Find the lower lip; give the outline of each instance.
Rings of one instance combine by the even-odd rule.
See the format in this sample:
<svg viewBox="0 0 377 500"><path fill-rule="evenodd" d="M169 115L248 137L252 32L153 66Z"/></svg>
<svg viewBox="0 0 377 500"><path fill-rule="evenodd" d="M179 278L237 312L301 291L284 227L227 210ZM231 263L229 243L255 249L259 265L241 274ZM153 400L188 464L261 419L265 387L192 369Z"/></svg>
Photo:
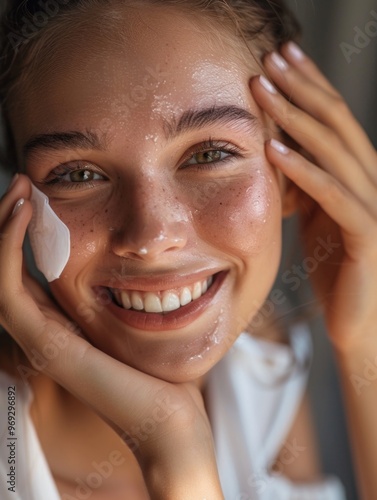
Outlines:
<svg viewBox="0 0 377 500"><path fill-rule="evenodd" d="M214 280L211 286L204 295L189 304L171 312L163 314L157 313L148 313L124 309L112 302L107 306L110 311L124 323L134 328L146 331L163 331L180 329L191 323L195 320L210 306L223 283L228 272L224 271L214 276Z"/></svg>

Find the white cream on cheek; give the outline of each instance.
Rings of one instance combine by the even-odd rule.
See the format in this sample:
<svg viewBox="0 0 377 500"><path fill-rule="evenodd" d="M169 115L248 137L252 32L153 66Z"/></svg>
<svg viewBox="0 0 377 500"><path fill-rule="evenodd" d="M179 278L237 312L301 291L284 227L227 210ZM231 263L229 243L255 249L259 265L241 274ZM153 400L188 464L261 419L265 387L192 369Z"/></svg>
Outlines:
<svg viewBox="0 0 377 500"><path fill-rule="evenodd" d="M30 200L33 207L33 215L28 228L28 233L36 264L38 268L44 275L49 282L58 279L66 266L70 256L70 232L68 228L51 208L48 197L32 184L32 192Z"/></svg>

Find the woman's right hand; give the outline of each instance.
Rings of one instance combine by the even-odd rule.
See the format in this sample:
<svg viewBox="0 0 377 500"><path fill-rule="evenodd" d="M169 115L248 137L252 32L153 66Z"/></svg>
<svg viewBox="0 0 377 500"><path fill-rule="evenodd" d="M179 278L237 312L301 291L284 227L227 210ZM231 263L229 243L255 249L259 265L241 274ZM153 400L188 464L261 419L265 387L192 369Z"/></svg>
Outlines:
<svg viewBox="0 0 377 500"><path fill-rule="evenodd" d="M16 181L0 201L0 323L19 345L27 356L33 368L46 374L94 410L125 439L137 458L143 472L147 487L153 498L176 499L223 499L216 464L211 429L199 388L193 383L172 384L141 372L118 361L92 346L73 326L71 322L35 280L30 277L23 265L23 244L27 228L32 215L32 206L29 200L31 192L30 179L20 174ZM130 430L152 420L155 430L143 441L134 439ZM12 216L13 209L22 197L25 201Z"/></svg>

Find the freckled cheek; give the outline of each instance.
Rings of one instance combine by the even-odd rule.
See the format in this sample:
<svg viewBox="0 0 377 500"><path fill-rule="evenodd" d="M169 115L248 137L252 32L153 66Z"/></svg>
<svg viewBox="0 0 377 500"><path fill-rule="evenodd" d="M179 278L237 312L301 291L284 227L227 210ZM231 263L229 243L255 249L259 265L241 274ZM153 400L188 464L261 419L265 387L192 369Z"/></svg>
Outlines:
<svg viewBox="0 0 377 500"><path fill-rule="evenodd" d="M231 181L227 185L223 185L201 210L197 210L196 224L204 239L228 253L233 253L239 257L257 255L275 240L280 229L282 217L280 195L275 177L269 173L261 173Z"/></svg>
<svg viewBox="0 0 377 500"><path fill-rule="evenodd" d="M111 221L112 217L109 209L100 206L93 203L86 203L71 207L69 208L56 206L52 208L68 228L70 232L71 242L71 255L66 270L69 270L77 266L81 266L91 258L99 253L106 245L112 228Z"/></svg>

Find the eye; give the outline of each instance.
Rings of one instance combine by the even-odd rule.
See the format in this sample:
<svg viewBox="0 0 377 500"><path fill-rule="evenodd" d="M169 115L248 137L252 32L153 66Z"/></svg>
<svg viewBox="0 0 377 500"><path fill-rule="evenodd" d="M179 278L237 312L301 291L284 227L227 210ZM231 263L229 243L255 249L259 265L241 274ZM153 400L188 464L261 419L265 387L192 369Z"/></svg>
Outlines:
<svg viewBox="0 0 377 500"><path fill-rule="evenodd" d="M229 155L230 154L220 150L211 150L207 151L196 153L192 156L191 160L187 162L187 165L198 164L204 164L216 162L220 161L229 156Z"/></svg>
<svg viewBox="0 0 377 500"><path fill-rule="evenodd" d="M97 182L102 182L107 180L105 176L102 173L98 172L96 167L87 162L77 162L75 163L61 164L51 171L47 178L42 182L47 185L53 185L65 189L93 187Z"/></svg>
<svg viewBox="0 0 377 500"><path fill-rule="evenodd" d="M68 182L86 182L95 180L99 180L103 177L97 173L87 169L82 169L65 174L64 176L60 176L60 180L62 180Z"/></svg>
<svg viewBox="0 0 377 500"><path fill-rule="evenodd" d="M187 168L195 165L199 170L208 170L219 167L223 164L236 158L243 157L239 148L229 142L219 141L215 141L210 138L209 140L199 145L194 146L193 150L185 161L181 168Z"/></svg>

